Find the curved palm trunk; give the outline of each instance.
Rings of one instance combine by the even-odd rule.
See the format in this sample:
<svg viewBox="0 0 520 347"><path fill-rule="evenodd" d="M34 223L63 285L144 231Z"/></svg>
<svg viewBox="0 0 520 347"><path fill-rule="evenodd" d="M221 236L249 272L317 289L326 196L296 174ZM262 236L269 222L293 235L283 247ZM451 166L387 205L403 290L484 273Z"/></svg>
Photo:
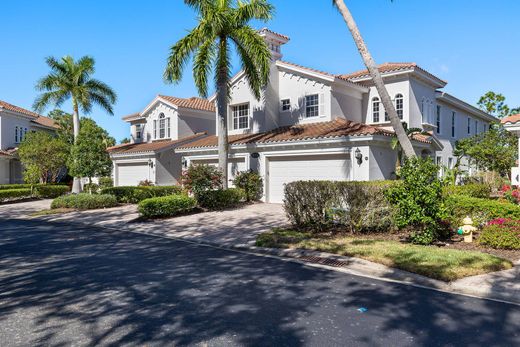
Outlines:
<svg viewBox="0 0 520 347"><path fill-rule="evenodd" d="M74 142L76 143L80 128L79 111L77 102L73 99L73 126ZM72 192L73 194L77 194L81 192L81 187L80 178L78 177L74 177L73 181Z"/></svg>
<svg viewBox="0 0 520 347"><path fill-rule="evenodd" d="M351 14L343 0L334 0L335 4L342 15L352 35L361 56L369 72L381 99L383 105L389 116L391 124L396 134L404 154L408 158L416 156L411 141L408 137L404 128L398 116L389 94L385 86L380 73L375 62L370 54L355 22Z"/></svg>

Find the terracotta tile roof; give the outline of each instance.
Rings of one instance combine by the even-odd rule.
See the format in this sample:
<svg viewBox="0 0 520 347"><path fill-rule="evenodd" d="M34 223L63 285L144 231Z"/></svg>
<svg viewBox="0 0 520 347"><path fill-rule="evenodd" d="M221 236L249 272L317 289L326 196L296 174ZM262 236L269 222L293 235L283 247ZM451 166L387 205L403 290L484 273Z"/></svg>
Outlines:
<svg viewBox="0 0 520 347"><path fill-rule="evenodd" d="M11 104L4 101L0 100L0 108L3 108L9 111L15 112L23 114L34 117L40 117L40 115L34 112L28 110Z"/></svg>
<svg viewBox="0 0 520 347"><path fill-rule="evenodd" d="M0 157L12 157L12 155L6 151L0 149Z"/></svg>
<svg viewBox="0 0 520 347"><path fill-rule="evenodd" d="M448 83L442 80L425 70L418 66L416 63L412 62L398 63L388 62L378 66L380 73L384 73L395 72L404 70L415 69L419 70L433 78L438 79L445 83ZM355 80L360 78L364 78L370 76L368 70L367 69L355 72L341 75L341 77L350 80Z"/></svg>
<svg viewBox="0 0 520 347"><path fill-rule="evenodd" d="M122 119L128 119L136 117L139 117L140 116L140 112L135 112L137 113L130 114L122 117Z"/></svg>
<svg viewBox="0 0 520 347"><path fill-rule="evenodd" d="M520 114L516 114L509 116L502 119L501 122L502 124L511 123L511 124L515 124L520 121Z"/></svg>
<svg viewBox="0 0 520 347"><path fill-rule="evenodd" d="M193 109L200 110L215 112L215 107L214 103L210 102L209 100L197 97L185 98L181 98L169 96L157 95L161 98L180 107Z"/></svg>
<svg viewBox="0 0 520 347"><path fill-rule="evenodd" d="M33 122L41 125L46 127L55 128L59 128L59 127L55 122L54 120L48 117L43 116L39 116L39 117L31 121Z"/></svg>
<svg viewBox="0 0 520 347"><path fill-rule="evenodd" d="M12 147L5 150L1 150L0 148L0 156L11 157L15 157L17 153L18 149L19 148L12 148Z"/></svg>
<svg viewBox="0 0 520 347"><path fill-rule="evenodd" d="M112 154L142 153L143 152L153 152L161 150L170 147L172 147L183 142L193 140L205 135L207 133L202 132L176 140L163 140L155 141L148 143L144 143L122 144L114 146L107 148L107 151Z"/></svg>
<svg viewBox="0 0 520 347"><path fill-rule="evenodd" d="M304 140L328 138L335 138L349 136L377 135L394 136L394 132L389 130L369 125L346 120L338 117L335 121L304 124L282 127L266 132L255 134L230 135L228 140L230 145L241 145L257 143L267 143L284 142ZM217 147L217 136L213 135L179 146L179 149ZM413 139L420 142L430 143L428 137L423 135Z"/></svg>
<svg viewBox="0 0 520 347"><path fill-rule="evenodd" d="M266 27L263 28L257 31L260 33L267 32L280 37L286 40L289 40L290 38L288 36L275 32L271 30Z"/></svg>

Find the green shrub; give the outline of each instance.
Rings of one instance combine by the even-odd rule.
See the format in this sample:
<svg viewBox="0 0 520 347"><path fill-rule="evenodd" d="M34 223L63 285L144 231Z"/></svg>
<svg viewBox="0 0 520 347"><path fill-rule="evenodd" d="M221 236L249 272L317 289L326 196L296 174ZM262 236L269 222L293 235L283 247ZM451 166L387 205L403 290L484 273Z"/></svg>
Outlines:
<svg viewBox="0 0 520 347"><path fill-rule="evenodd" d="M90 194L83 193L71 195L61 196L53 200L51 204L51 209L64 208L70 208L82 210L94 209L107 208L117 206L117 202L116 198L112 195L104 194Z"/></svg>
<svg viewBox="0 0 520 347"><path fill-rule="evenodd" d="M425 159L421 158L412 158L407 160L400 171L401 182L387 190L386 195L390 201L397 209L395 221L398 228L412 227L416 230L409 236L412 242L420 244L429 244L440 237L446 235L439 235L437 231L442 230L438 226L441 221L446 218L446 214L442 189L442 184L438 176L438 166L434 164L430 158Z"/></svg>
<svg viewBox="0 0 520 347"><path fill-rule="evenodd" d="M100 178L99 179L99 188L101 189L113 187L113 179L110 177L102 177Z"/></svg>
<svg viewBox="0 0 520 347"><path fill-rule="evenodd" d="M138 210L141 215L146 218L166 217L170 217L191 211L196 207L197 203L195 199L183 194L179 194L177 195L173 195L146 199L140 202L138 206Z"/></svg>
<svg viewBox="0 0 520 347"><path fill-rule="evenodd" d="M520 249L520 221L518 220L497 219L491 222L483 228L478 239L479 243L493 248L502 249Z"/></svg>
<svg viewBox="0 0 520 347"><path fill-rule="evenodd" d="M457 186L453 185L448 185L443 188L443 192L445 197L453 195L462 195L477 198L489 198L491 191L491 186L487 184L481 183L471 183Z"/></svg>
<svg viewBox="0 0 520 347"><path fill-rule="evenodd" d="M245 198L247 202L256 201L260 199L263 193L263 182L261 177L258 173L251 171L245 171L237 174L235 177L233 182L236 187L242 189L245 194Z"/></svg>
<svg viewBox="0 0 520 347"><path fill-rule="evenodd" d="M474 198L466 196L456 195L451 195L446 200L446 205L449 217L449 221L453 228L462 225L462 220L468 216L472 218L476 226L482 226L492 219L503 218L518 220L520 220L520 206L503 200L498 200Z"/></svg>
<svg viewBox="0 0 520 347"><path fill-rule="evenodd" d="M239 205L244 199L245 195L242 189L234 188L229 189L209 190L200 192L197 197L197 201L200 207L206 208L212 210L220 210L235 207Z"/></svg>
<svg viewBox="0 0 520 347"><path fill-rule="evenodd" d="M300 229L304 228L319 232L335 226L344 226L355 232L384 231L394 228L393 218L395 211L385 197L384 191L396 183L393 181L351 182L312 181L298 181L289 183L285 187L284 209L291 223Z"/></svg>
<svg viewBox="0 0 520 347"><path fill-rule="evenodd" d="M6 189L0 190L0 201L6 201L10 200L28 198L32 197L32 192L30 188L19 188L15 189Z"/></svg>
<svg viewBox="0 0 520 347"><path fill-rule="evenodd" d="M140 181L138 184L138 186L143 187L147 187L154 186L154 183L150 180L145 179L145 180Z"/></svg>
<svg viewBox="0 0 520 347"><path fill-rule="evenodd" d="M145 199L156 197L179 194L182 193L182 188L178 186L150 186L146 187L126 186L119 187L115 187L107 188L101 190L101 194L107 194L114 195L119 203L137 203Z"/></svg>
<svg viewBox="0 0 520 347"><path fill-rule="evenodd" d="M98 193L98 192L100 188L98 184L94 183L85 183L83 187L83 191L90 194L94 194Z"/></svg>
<svg viewBox="0 0 520 347"><path fill-rule="evenodd" d="M62 195L67 194L70 190L68 186L64 185L36 185L33 189L33 193L36 197L41 198L55 198Z"/></svg>
<svg viewBox="0 0 520 347"><path fill-rule="evenodd" d="M28 188L30 188L29 189L40 186L66 186L63 184L57 184L53 183L43 184L39 183L33 184L25 183L23 184L8 184L0 185L0 190L22 189Z"/></svg>
<svg viewBox="0 0 520 347"><path fill-rule="evenodd" d="M188 191L192 193L197 197L202 192L209 190L213 190L222 188L223 174L217 167L203 164L204 165L190 165L187 170L183 171L181 179L183 187Z"/></svg>

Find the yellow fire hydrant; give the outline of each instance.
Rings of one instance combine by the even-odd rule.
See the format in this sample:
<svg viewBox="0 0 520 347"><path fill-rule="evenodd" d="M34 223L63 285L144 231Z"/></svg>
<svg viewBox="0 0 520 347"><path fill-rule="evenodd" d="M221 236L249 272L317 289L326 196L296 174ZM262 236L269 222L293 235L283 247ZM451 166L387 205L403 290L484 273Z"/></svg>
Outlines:
<svg viewBox="0 0 520 347"><path fill-rule="evenodd" d="M458 233L464 236L464 242L470 243L473 242L473 232L477 230L477 228L473 226L473 222L471 218L467 217L463 219L463 226L459 227Z"/></svg>

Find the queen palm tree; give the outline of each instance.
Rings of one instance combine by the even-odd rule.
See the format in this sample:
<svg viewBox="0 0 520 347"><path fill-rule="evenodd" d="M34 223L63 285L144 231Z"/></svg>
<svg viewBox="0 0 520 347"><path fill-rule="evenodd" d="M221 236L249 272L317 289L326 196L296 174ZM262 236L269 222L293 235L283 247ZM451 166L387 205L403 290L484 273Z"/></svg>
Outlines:
<svg viewBox="0 0 520 347"><path fill-rule="evenodd" d="M271 54L263 38L248 23L252 20L266 21L272 18L274 8L265 0L234 1L228 0L185 0L186 4L198 12L199 20L197 26L190 31L187 35L171 47L164 75L166 82L175 83L181 81L183 69L190 57L194 55L193 75L198 92L202 97L208 97L208 82L214 72L214 80L216 85L218 121L218 146L219 158L218 165L223 174L223 187L227 188L228 137L227 132L228 123L227 118L228 103L230 98L229 83L231 76L231 46L234 45L250 88L255 97L259 100L263 88L268 83L270 70Z"/></svg>
<svg viewBox="0 0 520 347"><path fill-rule="evenodd" d="M116 93L106 84L92 77L95 71L95 60L91 57L85 56L76 61L70 56L66 56L60 59L52 57L45 58L51 72L39 80L36 85L37 90L43 92L36 99L33 105L34 110L41 113L47 107L51 105L59 108L66 100L72 99L73 119L73 128L74 140L76 143L80 128L80 120L79 110L86 114L90 113L94 104L99 106L113 116L113 106L117 99ZM77 193L81 192L80 177L74 177L72 193Z"/></svg>
<svg viewBox="0 0 520 347"><path fill-rule="evenodd" d="M389 94L384 84L383 80L375 62L372 57L362 37L355 21L343 0L333 0L333 4L340 12L350 31L364 63L368 70L385 109L388 114L391 124L397 136L397 138L403 150L404 155L408 158L416 156L410 139L407 135L405 130L398 116Z"/></svg>

